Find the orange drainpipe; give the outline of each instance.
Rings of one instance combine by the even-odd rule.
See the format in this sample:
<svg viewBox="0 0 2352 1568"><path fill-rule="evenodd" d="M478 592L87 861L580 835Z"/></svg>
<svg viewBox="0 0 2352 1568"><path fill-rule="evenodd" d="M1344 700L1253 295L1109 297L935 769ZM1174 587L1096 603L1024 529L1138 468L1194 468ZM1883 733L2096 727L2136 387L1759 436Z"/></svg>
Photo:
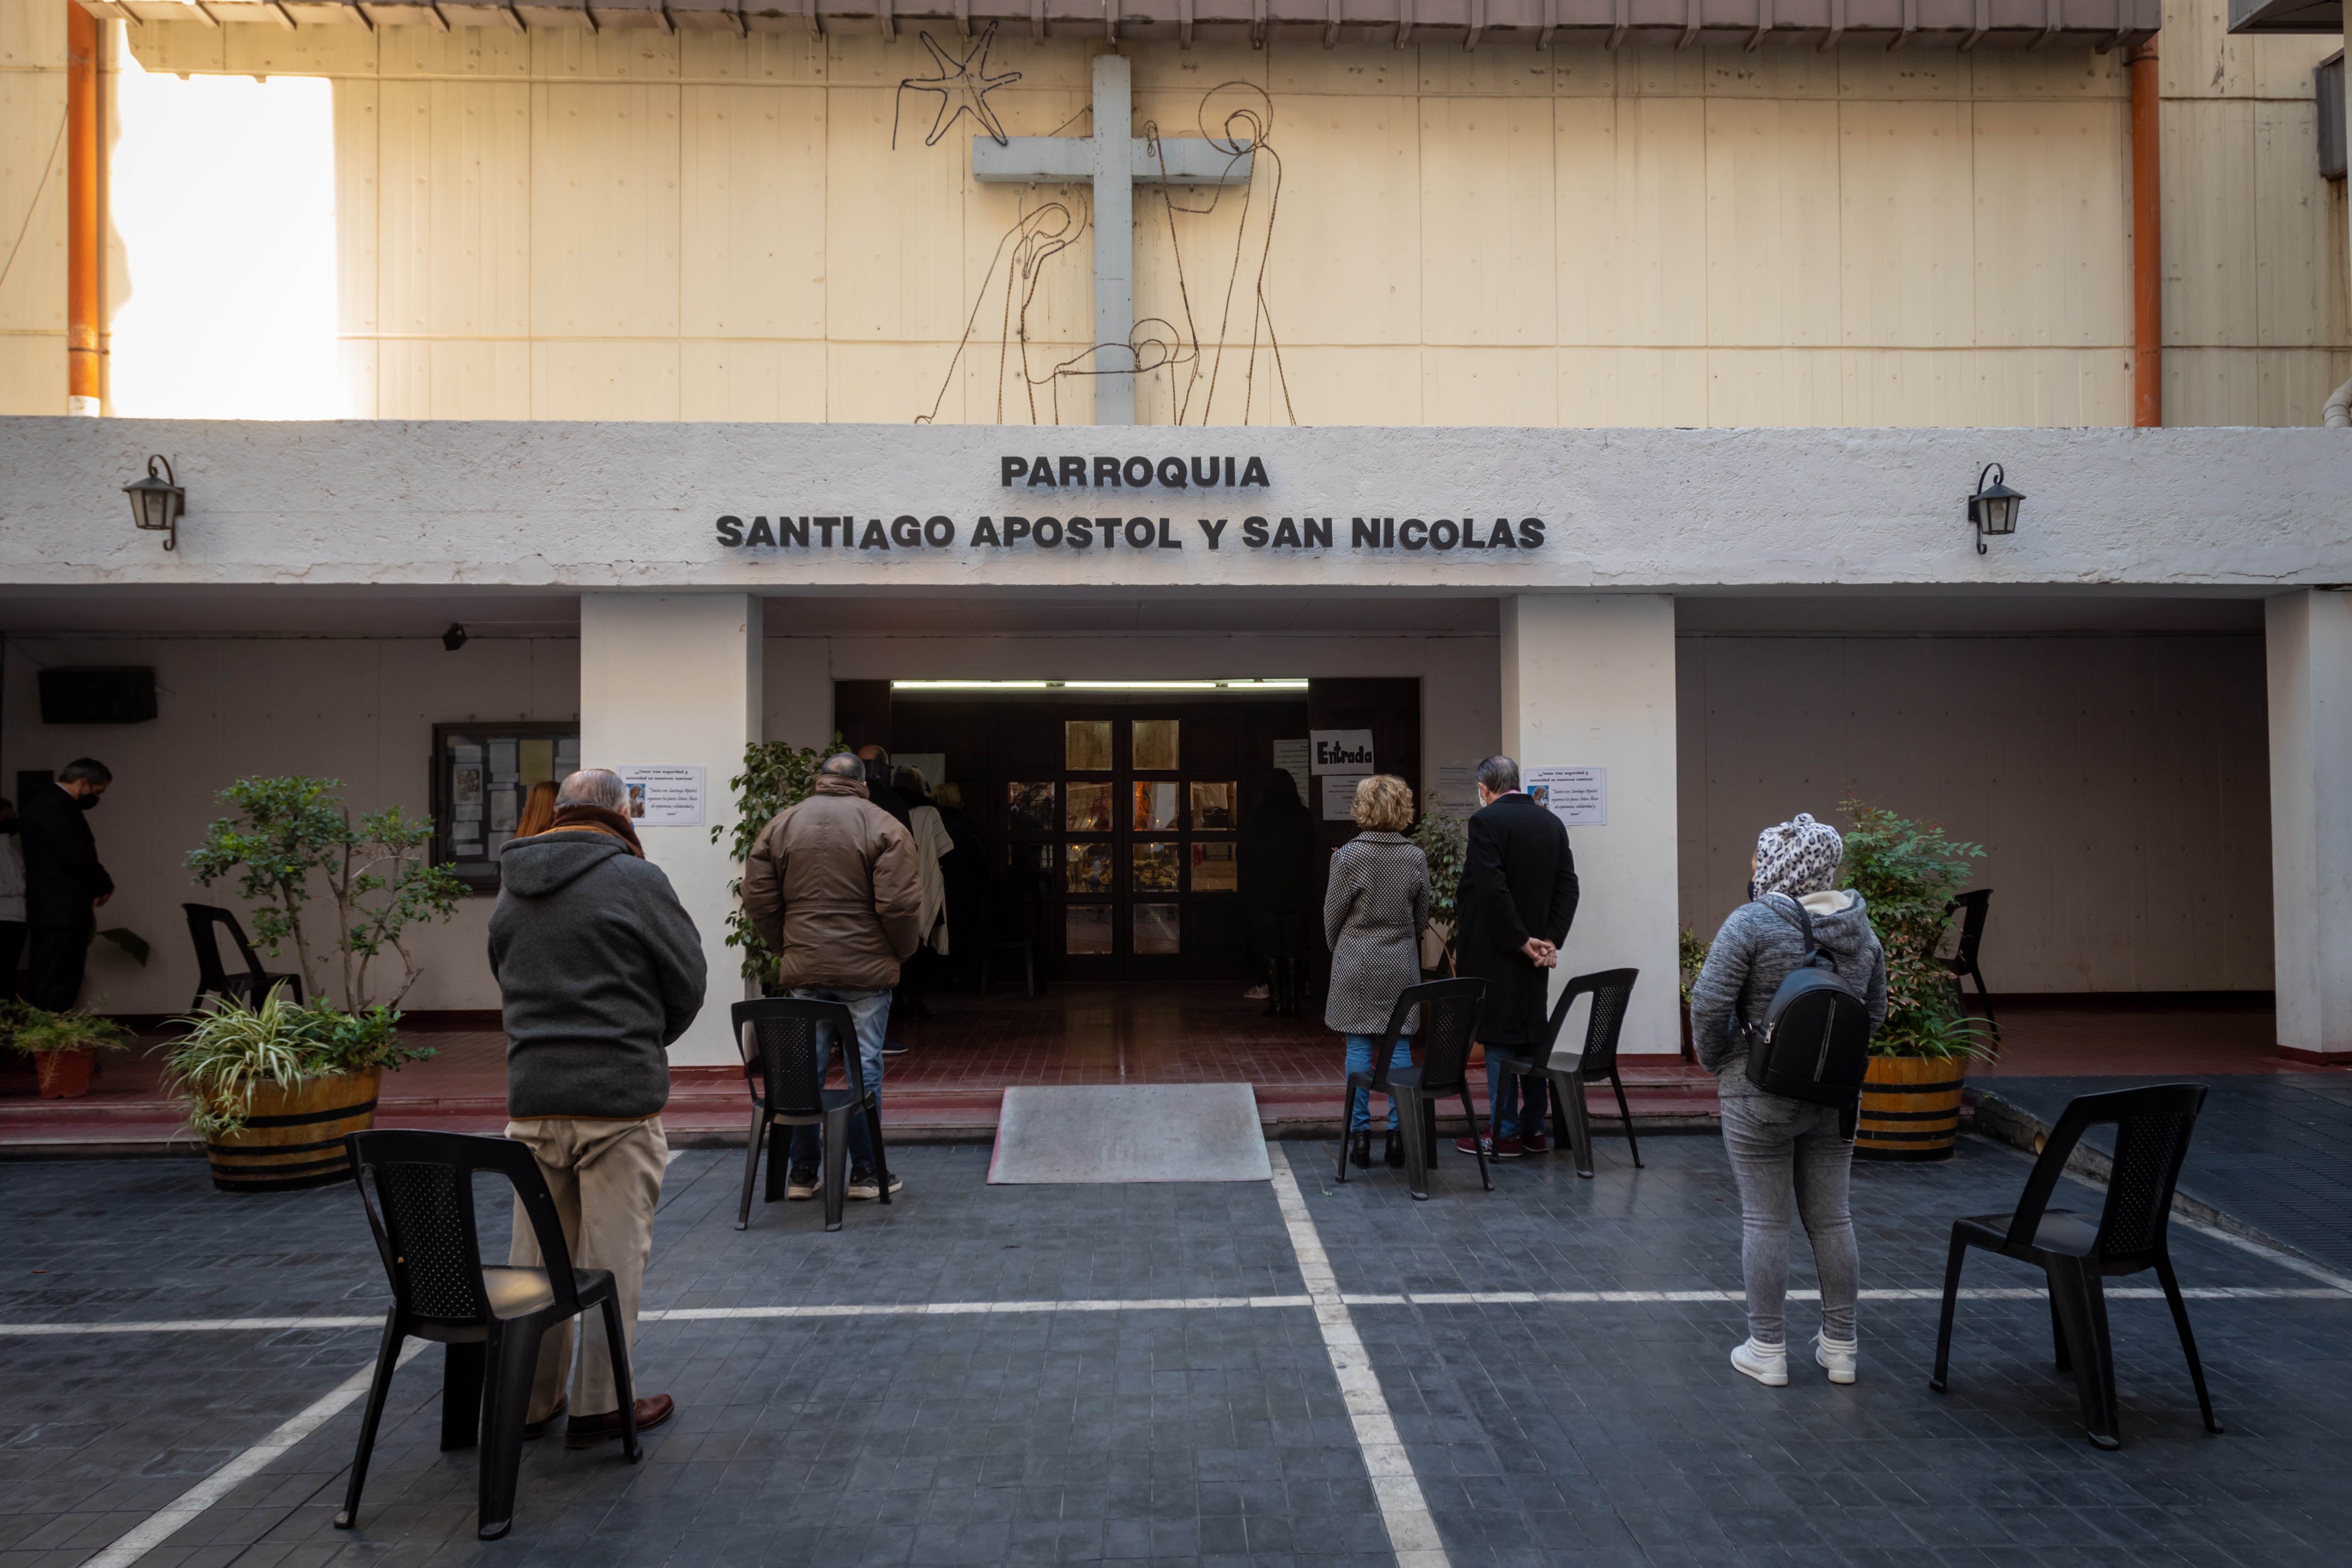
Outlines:
<svg viewBox="0 0 2352 1568"><path fill-rule="evenodd" d="M72 0L66 0L68 14L67 131L68 136L68 414L96 416L101 413L103 377L100 278L100 197L99 35L96 19Z"/></svg>
<svg viewBox="0 0 2352 1568"><path fill-rule="evenodd" d="M2161 272L2160 91L2157 46L2153 39L2137 47L2129 57L2130 93L2134 300L2133 426L2149 427L2163 426Z"/></svg>

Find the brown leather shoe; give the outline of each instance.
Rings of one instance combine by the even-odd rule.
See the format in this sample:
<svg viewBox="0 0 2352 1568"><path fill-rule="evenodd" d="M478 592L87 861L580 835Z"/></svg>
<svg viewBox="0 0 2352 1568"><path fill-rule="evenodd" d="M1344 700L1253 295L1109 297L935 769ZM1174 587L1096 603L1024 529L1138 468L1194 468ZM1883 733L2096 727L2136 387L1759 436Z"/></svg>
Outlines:
<svg viewBox="0 0 2352 1568"><path fill-rule="evenodd" d="M568 1396L560 1396L555 1407L546 1418L533 1422L527 1422L523 1429L525 1439L536 1439L543 1436L556 1419L564 1415L568 1406Z"/></svg>
<svg viewBox="0 0 2352 1568"><path fill-rule="evenodd" d="M622 1427L619 1410L600 1415L571 1417L567 1424L564 1439L567 1449L588 1449L621 1436ZM676 1413L673 1399L665 1394L637 1399L634 1405L636 1430L641 1434L666 1423Z"/></svg>

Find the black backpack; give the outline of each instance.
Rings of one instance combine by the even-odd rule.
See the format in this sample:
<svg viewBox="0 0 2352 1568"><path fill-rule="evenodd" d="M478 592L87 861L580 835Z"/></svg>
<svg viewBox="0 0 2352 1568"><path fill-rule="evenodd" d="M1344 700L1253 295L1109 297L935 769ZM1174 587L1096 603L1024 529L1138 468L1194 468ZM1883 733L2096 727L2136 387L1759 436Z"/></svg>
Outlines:
<svg viewBox="0 0 2352 1568"><path fill-rule="evenodd" d="M1748 1079L1765 1092L1840 1110L1842 1135L1853 1137L1872 1028L1866 1004L1846 986L1814 938L1808 911L1800 900L1789 900L1806 948L1799 965L1780 982L1759 1023L1743 1026L1748 1047ZM1786 920L1789 916L1778 901L1759 900Z"/></svg>

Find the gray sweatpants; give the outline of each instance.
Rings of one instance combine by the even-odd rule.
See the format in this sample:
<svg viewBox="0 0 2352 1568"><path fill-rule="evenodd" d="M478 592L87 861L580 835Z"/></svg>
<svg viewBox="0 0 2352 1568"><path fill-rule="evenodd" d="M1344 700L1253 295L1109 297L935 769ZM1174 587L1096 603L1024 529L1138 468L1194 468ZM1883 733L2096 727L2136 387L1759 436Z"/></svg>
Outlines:
<svg viewBox="0 0 2352 1568"><path fill-rule="evenodd" d="M1849 1206L1852 1142L1840 1136L1836 1110L1750 1090L1744 1078L1725 1084L1720 1100L1722 1132L1743 1207L1742 1258L1750 1337L1761 1346L1785 1344L1784 1308L1790 1263L1791 1215L1801 1217L1811 1246L1822 1292L1822 1326L1825 1338L1843 1342L1853 1342L1860 1262Z"/></svg>

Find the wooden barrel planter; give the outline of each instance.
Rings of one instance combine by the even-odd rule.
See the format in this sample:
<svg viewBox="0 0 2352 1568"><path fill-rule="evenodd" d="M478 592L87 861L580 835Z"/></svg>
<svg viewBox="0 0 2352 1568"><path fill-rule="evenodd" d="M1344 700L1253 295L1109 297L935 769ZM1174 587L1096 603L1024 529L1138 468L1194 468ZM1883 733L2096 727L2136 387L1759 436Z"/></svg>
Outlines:
<svg viewBox="0 0 2352 1568"><path fill-rule="evenodd" d="M1966 1068L1965 1058L1874 1056L1870 1059L1862 1096L1855 1151L1857 1157L1885 1161L1927 1161L1951 1158L1958 1126Z"/></svg>
<svg viewBox="0 0 2352 1568"><path fill-rule="evenodd" d="M268 1193L318 1187L349 1179L349 1163L342 1140L347 1133L372 1127L383 1068L372 1068L361 1072L334 1074L309 1079L289 1089L265 1082L255 1089L245 1129L219 1141L205 1141L215 1187L226 1192Z"/></svg>

